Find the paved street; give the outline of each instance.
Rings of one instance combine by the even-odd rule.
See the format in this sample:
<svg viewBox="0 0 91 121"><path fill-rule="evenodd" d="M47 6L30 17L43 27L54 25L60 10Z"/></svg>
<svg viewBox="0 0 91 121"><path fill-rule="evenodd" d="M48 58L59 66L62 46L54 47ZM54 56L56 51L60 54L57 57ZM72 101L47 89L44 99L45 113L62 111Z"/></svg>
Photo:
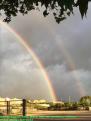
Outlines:
<svg viewBox="0 0 91 121"><path fill-rule="evenodd" d="M54 114L55 116L65 116L63 118L41 118L41 119L34 119L34 121L91 121L91 112L89 112L87 111L87 112L80 112L79 110L77 113L75 110L74 112L70 112L70 111L69 112L55 112L55 114ZM49 112L50 115L53 115L53 112ZM68 118L67 116L73 116L74 117ZM47 115L48 116L48 112L45 113L45 115ZM41 114L41 115L43 115ZM44 113L43 113L44 114ZM75 117L76 116L76 117Z"/></svg>
<svg viewBox="0 0 91 121"><path fill-rule="evenodd" d="M91 121L91 117L82 117L78 118L65 118L61 119L63 118L59 119L51 119L53 118L49 119L34 119L34 121Z"/></svg>
<svg viewBox="0 0 91 121"><path fill-rule="evenodd" d="M91 118L81 118L77 119L37 119L33 121L91 121Z"/></svg>

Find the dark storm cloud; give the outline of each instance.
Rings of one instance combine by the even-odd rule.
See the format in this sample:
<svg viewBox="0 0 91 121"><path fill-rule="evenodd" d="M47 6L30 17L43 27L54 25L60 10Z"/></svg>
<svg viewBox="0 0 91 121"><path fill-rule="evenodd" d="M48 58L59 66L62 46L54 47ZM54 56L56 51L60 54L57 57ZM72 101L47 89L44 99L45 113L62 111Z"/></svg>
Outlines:
<svg viewBox="0 0 91 121"><path fill-rule="evenodd" d="M23 37L27 39L28 43L31 44L31 45L33 49L43 62L45 66L53 65L57 64L61 64L64 62L65 58L61 50L61 45L60 47L61 41L58 48L56 37L57 34L60 38L60 39L64 44L65 47L70 55L71 55L77 66L82 68L83 66L83 65L88 68L87 65L87 61L90 56L91 56L90 51L91 50L90 43L91 45L90 36L90 28L91 30L90 24L90 20L91 18L89 16L91 15L88 15L89 19L85 19L82 21L80 17L80 14L76 14L75 16L71 16L68 20L63 22L59 25L56 25L55 20L54 22L52 16L51 16L46 19L44 19L42 15L40 13L36 12L29 15L28 15L23 18L22 16L18 16L17 18L12 25ZM80 55L83 60L82 62L78 60L80 60ZM18 21L22 21L21 24L19 24L20 22ZM85 54L85 56L83 55ZM90 13L90 10L89 11ZM85 53L84 52L85 50Z"/></svg>

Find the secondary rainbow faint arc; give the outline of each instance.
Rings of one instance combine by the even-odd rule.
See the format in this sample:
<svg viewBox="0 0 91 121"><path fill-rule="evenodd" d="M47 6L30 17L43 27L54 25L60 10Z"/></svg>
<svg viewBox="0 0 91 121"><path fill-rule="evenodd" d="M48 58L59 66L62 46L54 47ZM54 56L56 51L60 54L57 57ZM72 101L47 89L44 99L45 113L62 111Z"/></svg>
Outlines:
<svg viewBox="0 0 91 121"><path fill-rule="evenodd" d="M68 51L64 44L63 39L61 39L59 35L58 36L57 31L56 33L53 27L53 25L49 26L50 24L51 23L47 24L49 23L46 24L45 22L46 28L47 26L50 31L50 33L55 40L56 40L55 43L57 46L57 50L58 48L60 52L61 49L61 53L62 52L64 57L65 57L68 67L69 66L73 73L74 77L76 81L76 84L79 90L80 95L82 96L86 95L86 91L83 87L82 82L81 84L80 78L76 71L75 72L76 68L76 65L72 57L71 56L70 52Z"/></svg>
<svg viewBox="0 0 91 121"><path fill-rule="evenodd" d="M82 96L86 95L86 91L83 87L81 82L79 76L76 71L74 71L72 70L76 70L76 66L73 59L70 54L66 47L65 46L62 40L64 39L61 40L60 36L54 31L53 32L54 28L53 29L51 25L50 29L49 26L47 26L47 25L46 23L46 27L48 27L49 29L51 34L56 41L55 42L55 43L57 46L60 52L61 49L61 51L63 54L63 55L65 58L67 62L67 64L70 68L73 72L74 77L76 81L77 86L79 90L80 95ZM59 42L60 42L60 43L59 44Z"/></svg>
<svg viewBox="0 0 91 121"><path fill-rule="evenodd" d="M45 69L44 68L42 63L32 49L30 45L28 45L28 44L25 39L24 39L13 29L5 23L0 20L0 24L4 26L8 31L9 29L9 32L11 32L23 46L25 49L26 47L26 49L29 53L29 55L30 53L36 63L40 69L46 81L50 92L49 92L53 101L56 101L57 99L56 95L51 83L50 78L49 78L47 73Z"/></svg>
<svg viewBox="0 0 91 121"><path fill-rule="evenodd" d="M58 35L56 38L57 43L56 41L56 45L57 44L60 48L69 66L72 71L73 71L73 74L75 78L77 86L78 86L79 92L81 96L83 96L87 93L86 92L81 83L79 76L76 71L74 71L72 70L76 70L76 67L74 62L70 54L66 48L64 44ZM59 41L60 39L60 44L58 43ZM54 33L54 35L55 35L55 34ZM59 45L60 45L61 46L59 46Z"/></svg>

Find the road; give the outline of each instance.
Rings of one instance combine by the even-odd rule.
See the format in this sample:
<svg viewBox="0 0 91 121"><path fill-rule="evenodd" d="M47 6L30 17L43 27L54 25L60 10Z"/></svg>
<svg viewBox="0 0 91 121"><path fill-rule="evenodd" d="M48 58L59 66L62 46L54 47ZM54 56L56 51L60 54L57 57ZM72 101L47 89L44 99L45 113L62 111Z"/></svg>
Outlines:
<svg viewBox="0 0 91 121"><path fill-rule="evenodd" d="M49 119L51 118L47 118L37 119L32 120L34 121L91 121L91 116L86 117L88 116L85 117L84 115L84 117L82 116L78 118L59 118L61 119L54 118L56 119L53 118Z"/></svg>
<svg viewBox="0 0 91 121"><path fill-rule="evenodd" d="M91 121L91 117L90 119L88 118L81 118L77 119L37 119L33 121Z"/></svg>
<svg viewBox="0 0 91 121"><path fill-rule="evenodd" d="M42 112L38 114L42 115L46 116L45 117L45 118L39 118L32 120L35 121L91 121L91 111L66 111L68 112L64 111L66 112L56 111L54 112ZM46 118L46 117L47 116L61 116L61 118L51 118L53 117L49 118Z"/></svg>

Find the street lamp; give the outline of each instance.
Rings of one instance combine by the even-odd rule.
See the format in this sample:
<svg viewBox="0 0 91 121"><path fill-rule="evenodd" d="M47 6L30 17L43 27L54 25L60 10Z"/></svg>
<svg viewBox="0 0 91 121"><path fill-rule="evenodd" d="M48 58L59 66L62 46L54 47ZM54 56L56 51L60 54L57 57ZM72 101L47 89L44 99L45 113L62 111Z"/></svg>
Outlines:
<svg viewBox="0 0 91 121"><path fill-rule="evenodd" d="M11 114L10 113L10 98L6 98L5 101L6 99L7 107L7 115Z"/></svg>

